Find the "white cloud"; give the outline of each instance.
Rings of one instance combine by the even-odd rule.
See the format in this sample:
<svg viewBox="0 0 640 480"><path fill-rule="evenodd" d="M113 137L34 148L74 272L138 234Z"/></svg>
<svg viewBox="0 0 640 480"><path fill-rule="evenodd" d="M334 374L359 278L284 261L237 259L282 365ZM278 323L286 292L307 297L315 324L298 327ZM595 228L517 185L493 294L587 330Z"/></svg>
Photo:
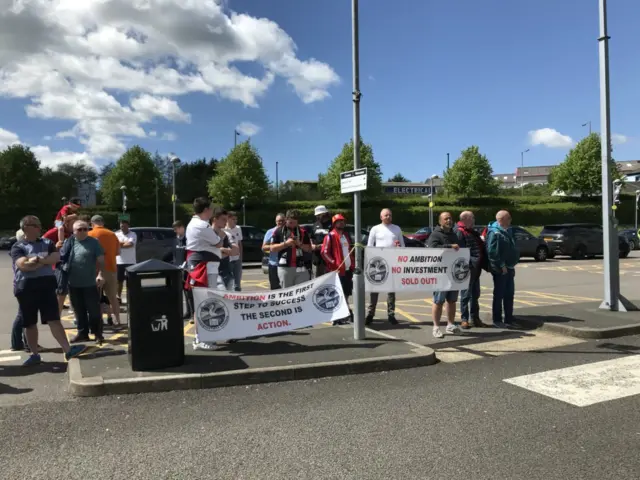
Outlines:
<svg viewBox="0 0 640 480"><path fill-rule="evenodd" d="M167 132L162 135L161 140L172 141L178 140L177 139L177 134L176 134L173 132Z"/></svg>
<svg viewBox="0 0 640 480"><path fill-rule="evenodd" d="M18 135L2 128L0 128L0 149L4 149L9 146L20 143Z"/></svg>
<svg viewBox="0 0 640 480"><path fill-rule="evenodd" d="M528 132L530 143L533 146L542 145L551 148L570 148L574 143L571 137L562 134L556 130L551 128L544 128Z"/></svg>
<svg viewBox="0 0 640 480"><path fill-rule="evenodd" d="M39 161L42 167L47 167L54 168L59 164L65 162L84 162L95 167L94 163L90 157L86 152L58 151L52 151L49 146L37 145L35 146L29 146L31 150ZM13 132L0 128L0 150L15 144L24 143L20 141L19 136Z"/></svg>
<svg viewBox="0 0 640 480"><path fill-rule="evenodd" d="M294 40L273 21L229 11L220 0L102 0L98 1L48 0L11 1L0 0L0 96L30 99L26 114L35 118L73 121L73 128L56 136L78 138L92 158L113 158L121 154L130 139L147 137L144 125L158 119L190 123L190 115L183 111L173 97L193 93L214 95L254 108L278 76L283 77L305 104L329 97L329 89L339 82L339 77L330 66L315 59L300 60ZM244 75L235 65L240 62L253 62L265 68L261 76Z"/></svg>
<svg viewBox="0 0 640 480"><path fill-rule="evenodd" d="M613 133L611 137L613 145L621 145L626 143L629 141L629 137L625 136L625 135Z"/></svg>
<svg viewBox="0 0 640 480"><path fill-rule="evenodd" d="M261 131L261 127L250 122L242 122L236 127L236 131L242 135L251 137L256 135Z"/></svg>

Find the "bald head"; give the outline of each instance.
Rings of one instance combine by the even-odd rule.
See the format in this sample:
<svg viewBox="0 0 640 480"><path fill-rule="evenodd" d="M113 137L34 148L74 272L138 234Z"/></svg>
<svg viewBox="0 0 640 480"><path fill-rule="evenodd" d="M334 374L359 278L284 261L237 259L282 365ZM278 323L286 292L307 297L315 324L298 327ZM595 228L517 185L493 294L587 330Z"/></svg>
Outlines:
<svg viewBox="0 0 640 480"><path fill-rule="evenodd" d="M471 228L474 226L475 220L474 214L470 211L463 211L460 215L460 220L466 228Z"/></svg>
<svg viewBox="0 0 640 480"><path fill-rule="evenodd" d="M439 216L439 225L446 231L450 230L452 228L453 224L453 218L450 212L442 212Z"/></svg>
<svg viewBox="0 0 640 480"><path fill-rule="evenodd" d="M380 216L382 223L388 225L392 223L392 213L390 209L386 208L381 211Z"/></svg>
<svg viewBox="0 0 640 480"><path fill-rule="evenodd" d="M510 213L506 210L500 210L496 215L496 220L499 225L504 228L508 228L511 224L511 217Z"/></svg>

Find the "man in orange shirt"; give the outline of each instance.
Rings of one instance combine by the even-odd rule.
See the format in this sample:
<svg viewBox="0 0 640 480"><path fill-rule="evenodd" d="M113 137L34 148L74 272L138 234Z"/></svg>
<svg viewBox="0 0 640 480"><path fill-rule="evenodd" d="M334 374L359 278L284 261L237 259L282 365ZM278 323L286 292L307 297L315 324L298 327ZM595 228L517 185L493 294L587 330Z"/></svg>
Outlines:
<svg viewBox="0 0 640 480"><path fill-rule="evenodd" d="M91 219L92 230L88 234L98 240L104 251L104 266L103 273L104 283L103 290L111 306L112 312L115 318L115 325L120 326L120 308L117 296L118 292L117 273L116 257L120 252L120 243L115 233L104 227L104 220L102 216L98 215L94 215Z"/></svg>

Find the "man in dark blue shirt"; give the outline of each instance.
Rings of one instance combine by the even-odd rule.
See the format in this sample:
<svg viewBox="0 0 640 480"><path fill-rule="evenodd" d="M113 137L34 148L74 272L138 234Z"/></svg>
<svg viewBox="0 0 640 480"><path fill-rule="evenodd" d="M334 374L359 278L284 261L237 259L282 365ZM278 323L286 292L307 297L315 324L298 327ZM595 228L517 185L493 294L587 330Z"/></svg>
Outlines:
<svg viewBox="0 0 640 480"><path fill-rule="evenodd" d="M22 318L22 323L31 355L24 363L25 367L41 363L41 359L38 349L38 335L37 322L39 313L42 324L48 324L52 334L61 347L67 360L79 355L85 350L84 346L70 346L61 323L56 292L57 284L53 266L59 261L59 254L54 244L49 239L39 239L42 228L39 218L29 215L22 219L20 225L25 235L24 239L15 243L12 247L11 254L14 270L14 294L18 301Z"/></svg>

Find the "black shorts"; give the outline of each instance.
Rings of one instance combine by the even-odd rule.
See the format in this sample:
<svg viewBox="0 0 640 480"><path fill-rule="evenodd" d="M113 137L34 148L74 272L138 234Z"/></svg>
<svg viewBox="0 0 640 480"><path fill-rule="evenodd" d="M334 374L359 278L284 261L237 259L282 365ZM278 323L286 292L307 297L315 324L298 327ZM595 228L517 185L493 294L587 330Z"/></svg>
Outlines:
<svg viewBox="0 0 640 480"><path fill-rule="evenodd" d="M117 267L117 279L118 283L124 283L124 282L126 278L126 269L131 266L133 265L131 264L118 264Z"/></svg>
<svg viewBox="0 0 640 480"><path fill-rule="evenodd" d="M67 275L59 269L55 269L55 275L57 284L57 288L56 293L59 295L64 295L64 296L68 295L69 290L68 279L68 275Z"/></svg>
<svg viewBox="0 0 640 480"><path fill-rule="evenodd" d="M43 289L20 292L16 297L18 301L22 318L23 327L29 327L37 324L38 320L38 314L40 314L40 318L43 325L50 321L60 321L60 315L57 297L55 288Z"/></svg>

